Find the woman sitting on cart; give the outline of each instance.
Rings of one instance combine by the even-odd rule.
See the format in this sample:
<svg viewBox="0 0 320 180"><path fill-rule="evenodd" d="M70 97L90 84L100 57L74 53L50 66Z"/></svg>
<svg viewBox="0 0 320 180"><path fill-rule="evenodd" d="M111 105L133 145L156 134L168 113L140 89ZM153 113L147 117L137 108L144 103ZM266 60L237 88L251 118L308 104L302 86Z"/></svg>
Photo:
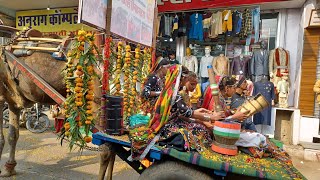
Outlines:
<svg viewBox="0 0 320 180"><path fill-rule="evenodd" d="M184 87L189 91L193 91L198 83L197 76L186 68L179 65L175 65L170 67L166 75L166 80L162 91L155 105L154 113L148 125L138 127L130 131L130 134L132 142L132 157L135 159L143 159L147 153L148 149L152 146L159 140L159 145L169 147L175 148L181 151L187 151L196 150L200 152L208 145L209 146L212 140L210 134L210 130L213 126L212 122L220 119L224 116L222 112L214 113L203 108L192 111L192 107L188 106L179 92Z"/></svg>
<svg viewBox="0 0 320 180"><path fill-rule="evenodd" d="M145 107L145 109L150 111L150 109L153 109L149 107L154 107L154 106L163 88L166 74L167 71L170 66L170 64L169 60L161 57L159 57L156 64L151 71L152 73L149 75L148 76L147 80L145 83L141 94L144 100L148 102L148 107Z"/></svg>

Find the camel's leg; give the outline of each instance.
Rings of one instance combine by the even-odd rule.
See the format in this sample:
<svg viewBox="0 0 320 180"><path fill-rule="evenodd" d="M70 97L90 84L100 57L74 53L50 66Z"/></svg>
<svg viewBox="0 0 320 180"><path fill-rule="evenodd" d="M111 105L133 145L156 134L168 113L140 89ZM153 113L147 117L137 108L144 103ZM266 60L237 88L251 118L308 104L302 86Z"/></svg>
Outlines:
<svg viewBox="0 0 320 180"><path fill-rule="evenodd" d="M3 115L4 101L0 100L0 160L1 162L1 158L3 150L5 143L5 141L3 131ZM1 100L1 96L0 98Z"/></svg>
<svg viewBox="0 0 320 180"><path fill-rule="evenodd" d="M9 106L9 131L8 135L9 151L9 158L5 165L5 167L1 173L0 177L6 177L17 174L16 173L16 171L14 169L16 165L15 156L16 145L19 137L19 118L20 110Z"/></svg>
<svg viewBox="0 0 320 180"><path fill-rule="evenodd" d="M110 146L109 144L104 144L99 147L101 147L100 160L100 164L99 175L98 179L100 180L104 180L105 174L109 164L110 158L111 157L110 154L111 153Z"/></svg>
<svg viewBox="0 0 320 180"><path fill-rule="evenodd" d="M112 180L113 169L115 160L115 156L116 156L115 152L111 150L110 152L110 156L109 154L110 158L109 163L107 176L107 180Z"/></svg>

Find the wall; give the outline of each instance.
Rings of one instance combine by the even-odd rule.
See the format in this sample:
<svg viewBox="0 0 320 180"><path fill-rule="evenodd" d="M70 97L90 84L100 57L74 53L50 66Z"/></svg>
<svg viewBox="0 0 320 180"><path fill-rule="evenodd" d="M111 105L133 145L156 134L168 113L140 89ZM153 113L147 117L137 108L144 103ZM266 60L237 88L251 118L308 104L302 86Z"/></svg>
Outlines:
<svg viewBox="0 0 320 180"><path fill-rule="evenodd" d="M278 32L277 47L281 47L289 51L290 55L290 60L289 64L290 68L289 70L290 74L290 80L291 90L290 88L288 103L290 107L298 107L298 104L294 100L297 94L295 86L299 77L298 73L300 68L301 56L300 57L302 46L300 43L303 37L303 27L301 23L302 16L303 10L299 8L295 9L283 9L279 11L279 21L278 25L279 27Z"/></svg>
<svg viewBox="0 0 320 180"><path fill-rule="evenodd" d="M14 17L16 16L16 11L11 9L10 9L0 6L0 12L9 16Z"/></svg>
<svg viewBox="0 0 320 180"><path fill-rule="evenodd" d="M305 117L301 117L300 122L300 126L299 141L308 142L312 142L314 136L315 137L320 137L319 132L319 119L317 118Z"/></svg>

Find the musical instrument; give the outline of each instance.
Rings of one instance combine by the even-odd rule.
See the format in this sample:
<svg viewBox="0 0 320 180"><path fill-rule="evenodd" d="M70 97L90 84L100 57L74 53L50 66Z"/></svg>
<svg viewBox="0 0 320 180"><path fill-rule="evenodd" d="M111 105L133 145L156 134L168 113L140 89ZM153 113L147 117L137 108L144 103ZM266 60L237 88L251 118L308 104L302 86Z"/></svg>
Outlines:
<svg viewBox="0 0 320 180"><path fill-rule="evenodd" d="M240 110L241 112L245 112L249 110L248 116L251 116L257 113L262 111L265 108L269 106L269 103L262 94L259 93L259 94L243 103L240 107L241 108Z"/></svg>
<svg viewBox="0 0 320 180"><path fill-rule="evenodd" d="M225 121L215 121L214 126L213 132L215 140L214 141L211 146L212 150L218 153L228 155L236 155L238 151L237 146L235 146L235 144L240 137L241 125L241 124L235 122Z"/></svg>

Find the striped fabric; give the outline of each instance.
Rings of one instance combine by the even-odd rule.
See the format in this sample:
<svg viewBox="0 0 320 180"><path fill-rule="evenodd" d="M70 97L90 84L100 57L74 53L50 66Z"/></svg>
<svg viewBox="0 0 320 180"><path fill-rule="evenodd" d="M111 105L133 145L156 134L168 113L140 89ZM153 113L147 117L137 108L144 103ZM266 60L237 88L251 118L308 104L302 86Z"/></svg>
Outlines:
<svg viewBox="0 0 320 180"><path fill-rule="evenodd" d="M207 168L216 170L221 171L254 177L266 179L280 179L284 180L301 179L307 179L291 164L287 164L276 159L272 158L265 158L261 159L257 158L253 158L248 155L242 153L235 156L224 156L217 153L211 152L203 152L201 156L199 153L181 152L171 148L167 148L162 150L163 153L180 160L189 163Z"/></svg>

